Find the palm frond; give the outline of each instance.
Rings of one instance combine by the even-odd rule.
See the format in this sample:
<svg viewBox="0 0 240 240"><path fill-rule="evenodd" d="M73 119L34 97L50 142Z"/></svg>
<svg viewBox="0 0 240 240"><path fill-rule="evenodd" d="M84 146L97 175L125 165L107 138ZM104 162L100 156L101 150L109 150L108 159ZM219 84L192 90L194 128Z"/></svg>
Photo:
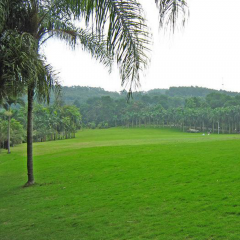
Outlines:
<svg viewBox="0 0 240 240"><path fill-rule="evenodd" d="M0 99L5 98L9 95L10 91L12 96L17 96L30 84L40 88L36 90L39 98L49 100L49 95L46 89L48 86L51 90L55 84L57 85L53 72L50 66L45 64L43 57L38 54L37 50L37 44L36 40L29 34L25 33L20 35L14 31L6 31L3 36L0 40Z"/></svg>
<svg viewBox="0 0 240 240"><path fill-rule="evenodd" d="M23 89L25 82L24 82L30 75L34 74L34 63L33 59L36 58L36 50L35 53L32 49L36 49L36 43L32 36L28 34L21 35L14 31L10 30L9 31L5 31L2 35L0 39L0 91L2 95L7 93L7 92L11 87L13 95L17 95L19 89Z"/></svg>
<svg viewBox="0 0 240 240"><path fill-rule="evenodd" d="M189 15L189 12L187 4L185 0L155 0L156 4L159 9L159 15L160 27L168 28L168 27L174 32L180 22L181 26L184 26L187 19Z"/></svg>
<svg viewBox="0 0 240 240"><path fill-rule="evenodd" d="M110 22L108 30L108 35L109 51L114 51L116 58L120 71L120 75L122 79L122 85L128 86L129 90L131 91L133 87L137 87L140 85L139 78L139 73L147 67L149 59L147 54L149 50L150 41L149 36L149 31L145 22L143 10L138 2L134 1L109 1L112 6L112 10L110 14Z"/></svg>
<svg viewBox="0 0 240 240"><path fill-rule="evenodd" d="M73 48L80 43L82 49L90 53L94 58L98 60L106 66L111 70L113 58L107 48L107 42L104 37L93 32L89 30L75 27L73 23L68 19L70 18L65 18L61 19L54 15L49 15L45 14L44 18L41 23L41 28L38 34L41 44L42 44L50 38L52 37L56 37L63 40Z"/></svg>
<svg viewBox="0 0 240 240"><path fill-rule="evenodd" d="M36 78L34 79L34 83L35 93L37 97L39 102L45 102L49 103L50 101L50 96L52 91L56 91L55 92L57 96L60 92L60 85L58 82L57 78L57 74L53 69L51 65L46 63L43 58L38 60L38 62L36 66L38 69ZM27 84L32 85L32 81Z"/></svg>
<svg viewBox="0 0 240 240"><path fill-rule="evenodd" d="M0 36L2 32L3 31L6 18L6 10L7 10L6 8L6 4L4 0L0 1Z"/></svg>
<svg viewBox="0 0 240 240"><path fill-rule="evenodd" d="M13 18L15 21L19 16L21 25L17 26L18 32L27 32L33 29L38 29L38 36L33 35L36 39L45 41L48 37L57 36L68 41L74 46L78 39L85 50L89 51L94 57L98 59L106 65L109 66L114 56L119 68L122 81L122 85L131 89L139 85L139 73L148 66L149 60L148 54L151 43L149 35L149 31L144 16L144 12L138 0L46 0L32 1L28 0L12 0L17 2L20 13L16 12ZM89 24L91 19L92 26L91 31L87 30L78 29L73 21L73 15L75 20L85 19L86 24ZM35 18L34 12L38 12ZM104 39L103 35L106 35L106 39ZM25 15L24 19L20 18ZM36 6L32 3L36 2ZM21 7L18 3L22 3Z"/></svg>
<svg viewBox="0 0 240 240"><path fill-rule="evenodd" d="M55 29L48 32L49 36L60 38L62 40L64 40L74 48L74 47L80 43L81 46L83 50L89 52L92 56L94 58L105 65L105 66L109 68L109 71L111 71L112 61L113 63L113 57L107 49L107 41L103 39L104 38L95 34L89 30L81 29L79 29L81 28L73 30Z"/></svg>
<svg viewBox="0 0 240 240"><path fill-rule="evenodd" d="M104 36L98 35L95 33L87 29L78 29L77 32L77 38L80 42L83 50L84 50L90 53L92 56L93 57L98 60L102 63L107 67L109 67L109 71L111 71L112 64L113 60L113 56L112 52L108 51L107 46L107 42L104 38Z"/></svg>
<svg viewBox="0 0 240 240"><path fill-rule="evenodd" d="M130 90L135 86L139 86L139 72L148 66L149 59L148 54L151 43L149 36L149 31L144 16L144 12L140 3L136 0L81 0L83 1L75 0L67 0L69 7L76 18L85 18L86 24L89 24L91 19L93 20L95 30L100 36L107 32L108 52L114 55L119 68L123 86L127 86Z"/></svg>

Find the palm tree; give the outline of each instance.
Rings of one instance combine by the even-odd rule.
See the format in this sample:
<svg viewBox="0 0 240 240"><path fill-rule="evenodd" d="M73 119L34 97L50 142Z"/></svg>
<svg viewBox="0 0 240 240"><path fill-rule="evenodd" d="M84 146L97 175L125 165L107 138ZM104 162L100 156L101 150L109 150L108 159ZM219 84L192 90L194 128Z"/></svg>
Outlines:
<svg viewBox="0 0 240 240"><path fill-rule="evenodd" d="M26 87L30 87L35 83L37 87L39 99L49 95L49 90L52 85L53 87L53 81L51 67L45 64L36 51L36 41L33 36L28 33L21 33L14 30L9 29L3 31L0 35L0 99L8 98L10 96L16 96ZM30 97L28 101L28 135L27 139L28 145L28 160L32 159L32 117L33 91L28 91ZM32 162L28 161L28 173L29 183L31 184L34 182L33 177L33 171Z"/></svg>
<svg viewBox="0 0 240 240"><path fill-rule="evenodd" d="M5 112L4 114L7 116L8 120L8 135L7 139L8 145L8 154L12 153L10 151L10 144L11 140L10 135L11 125L10 127L12 114L11 107L11 105L14 104L19 104L23 105L24 103L22 99L14 97L9 95L7 99L4 99L2 105L6 111Z"/></svg>
<svg viewBox="0 0 240 240"><path fill-rule="evenodd" d="M133 87L139 85L139 72L147 66L149 61L148 54L150 41L148 28L145 21L142 7L137 0L74 0L70 1L66 0L13 0L10 7L8 0L3 0L0 6L0 17L3 21L0 24L0 32L5 28L13 29L21 36L27 34L28 38L35 41L31 45L31 53L35 53L36 57L35 66L30 70L27 78L20 78L28 80L23 84L27 85L28 93L28 115L27 138L28 179L27 186L34 184L33 169L32 144L32 123L33 101L36 91L40 99L48 99L49 95L49 89L54 85L52 67L45 65L38 53L40 46L46 42L49 38L56 37L64 40L73 47L79 42L86 51L106 65L111 66L112 60L116 60L119 68L123 86L128 86L130 94ZM176 19L179 13L185 6L185 1L181 0L156 0L160 11L160 23L166 20L167 24L171 22L174 28L176 24ZM85 20L86 26L84 29L77 27L77 21ZM91 25L91 30L89 30L90 20L92 20ZM107 33L105 38L103 33Z"/></svg>

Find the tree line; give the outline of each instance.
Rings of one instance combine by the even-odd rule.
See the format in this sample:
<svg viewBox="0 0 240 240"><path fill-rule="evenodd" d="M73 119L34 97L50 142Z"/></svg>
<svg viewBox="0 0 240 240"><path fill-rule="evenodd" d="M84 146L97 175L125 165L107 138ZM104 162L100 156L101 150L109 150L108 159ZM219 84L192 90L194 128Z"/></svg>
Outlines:
<svg viewBox="0 0 240 240"><path fill-rule="evenodd" d="M195 129L201 131L209 131L213 133L239 133L240 129L240 95L231 96L220 92L212 92L205 97L172 97L165 94L145 94L139 93L133 94L133 99L127 102L126 94L120 98L113 98L109 96L95 97L90 98L84 103L80 105L78 101L74 101L71 105L65 104L65 96L49 105L44 104L40 104L35 101L33 115L33 142L39 142L66 139L75 137L76 131L82 127L87 128L106 128L119 126L126 127L176 127L184 131L191 129ZM26 102L19 100L10 99L3 104L4 108L0 109L0 148L9 148L8 143L12 146L26 141L27 118L26 120L27 111Z"/></svg>
<svg viewBox="0 0 240 240"><path fill-rule="evenodd" d="M126 99L119 99L115 100L110 97L92 98L87 101L87 103L80 106L81 110L83 123L85 127L92 128L104 128L116 126L135 127L147 126L162 127L176 127L181 128L184 132L192 128L202 131L209 131L215 133L219 131L221 133L239 133L240 129L240 95L231 96L218 92L213 92L204 97L190 97L186 98L176 97L172 97L164 95L155 96L151 97L146 95L138 96L128 103L127 104Z"/></svg>
<svg viewBox="0 0 240 240"><path fill-rule="evenodd" d="M33 116L34 114L33 123L33 142L42 142L46 141L66 139L70 138L74 138L76 131L80 128L81 124L81 115L79 110L76 106L64 105L60 105L56 103L49 105L43 105L44 104L35 103L34 106ZM27 113L27 107L18 105L14 108L13 106L10 111L2 109L0 112L0 148L8 148L8 142L10 142L11 146L24 142L26 142L26 137L27 121L26 117ZM10 138L10 141L7 140Z"/></svg>

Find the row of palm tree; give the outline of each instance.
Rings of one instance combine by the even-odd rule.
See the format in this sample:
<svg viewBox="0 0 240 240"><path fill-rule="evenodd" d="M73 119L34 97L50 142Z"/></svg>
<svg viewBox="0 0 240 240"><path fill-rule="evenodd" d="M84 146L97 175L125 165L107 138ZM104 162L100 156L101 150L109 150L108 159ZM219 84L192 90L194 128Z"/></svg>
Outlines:
<svg viewBox="0 0 240 240"><path fill-rule="evenodd" d="M44 106L39 104L35 106L34 113L35 118L34 119L34 123L33 140L36 142L40 142L52 140L66 139L75 137L75 132L80 128L81 124L81 116L80 112L78 108L74 106L69 106L67 105L62 107L54 105L50 106Z"/></svg>
<svg viewBox="0 0 240 240"><path fill-rule="evenodd" d="M44 105L35 103L34 111L33 130L33 142L39 142L71 138L75 137L75 133L81 126L81 115L79 109L75 106L71 106L67 105L63 106L56 104L49 106ZM10 153L10 146L26 141L26 131L23 130L27 128L27 122L25 117L27 113L27 107L23 106L21 107L12 109L11 111L7 110L0 112L0 127L1 131L0 138L0 147L7 147ZM10 120L9 113L12 115Z"/></svg>
<svg viewBox="0 0 240 240"><path fill-rule="evenodd" d="M83 122L87 127L92 128L104 126L120 126L133 127L148 126L177 127L185 131L192 128L204 131L218 132L218 127L220 133L238 133L240 130L240 105L237 106L221 107L213 109L209 107L190 108L186 106L184 107L176 107L164 109L161 104L149 105L144 105L142 102L136 101L130 104L125 104L121 101L118 100L114 101L108 97L104 97L90 101L82 107Z"/></svg>
<svg viewBox="0 0 240 240"><path fill-rule="evenodd" d="M210 108L195 108L183 107L164 109L161 105L145 106L137 102L130 104L123 104L119 105L120 101L108 103L106 101L109 97L105 97L105 104L93 104L92 107L94 110L89 106L83 110L84 113L83 118L84 122L82 123L81 115L78 108L74 105L70 106L69 105L61 106L57 104L49 106L39 104L35 104L34 115L33 141L38 142L65 139L75 137L75 132L84 125L89 128L107 128L113 126L136 127L175 127L179 128L183 131L190 129L195 129L203 132L222 133L240 133L240 106L224 107L212 109ZM9 111L0 112L0 146L6 146L7 142L10 152L10 141L12 145L20 143L25 140L27 122L25 118L27 111L26 106L11 110L11 119L9 122ZM11 132L11 142L9 136L9 132Z"/></svg>

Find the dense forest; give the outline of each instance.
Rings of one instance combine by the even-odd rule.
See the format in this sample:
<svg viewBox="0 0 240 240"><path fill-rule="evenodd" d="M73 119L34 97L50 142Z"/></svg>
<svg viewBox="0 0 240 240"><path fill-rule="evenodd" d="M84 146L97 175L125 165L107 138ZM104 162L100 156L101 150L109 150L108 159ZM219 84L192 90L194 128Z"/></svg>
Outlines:
<svg viewBox="0 0 240 240"><path fill-rule="evenodd" d="M238 133L240 129L240 95L231 96L218 92L213 92L204 97L190 97L186 98L176 97L170 97L166 95L153 96L145 95L139 96L128 103L124 99L116 100L109 97L93 98L89 99L86 104L79 106L81 110L83 118L83 122L87 127L118 126L136 127L145 126L162 126L179 127L184 131L190 128L199 129L197 130L216 132L219 127L220 133Z"/></svg>
<svg viewBox="0 0 240 240"><path fill-rule="evenodd" d="M220 91L197 87L172 87L169 89L156 89L145 92L136 92L127 102L127 92L108 92L101 88L97 88L73 86L74 87L62 87L60 98L56 99L52 93L52 102L48 105L40 104L35 100L34 115L34 141L45 141L71 138L75 136L75 132L82 127L87 128L105 128L118 126L127 127L175 127L179 128L183 131L194 129L205 132L234 133L239 133L240 129L240 94L235 92ZM7 139L10 134L11 146L26 141L26 121L27 107L23 98L22 103L14 102L2 104L0 111L0 147L7 147Z"/></svg>

